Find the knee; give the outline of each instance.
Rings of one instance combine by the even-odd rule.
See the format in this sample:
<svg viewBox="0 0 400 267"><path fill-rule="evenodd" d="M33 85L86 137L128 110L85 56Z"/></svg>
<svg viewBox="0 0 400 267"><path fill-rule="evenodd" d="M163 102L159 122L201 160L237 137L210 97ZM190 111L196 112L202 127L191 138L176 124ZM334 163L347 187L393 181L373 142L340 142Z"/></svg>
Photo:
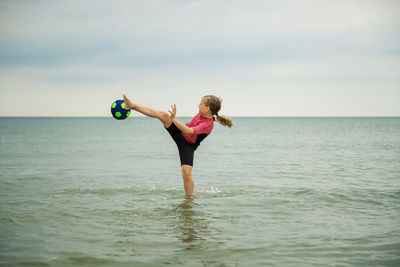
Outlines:
<svg viewBox="0 0 400 267"><path fill-rule="evenodd" d="M163 123L164 127L168 128L171 124L172 122L168 113L164 111L160 111L159 115L158 116L159 120Z"/></svg>
<svg viewBox="0 0 400 267"><path fill-rule="evenodd" d="M160 119L163 121L168 120L170 117L168 113L164 111L160 111Z"/></svg>
<svg viewBox="0 0 400 267"><path fill-rule="evenodd" d="M183 165L182 168L182 176L184 180L191 180L192 178L192 166L187 165Z"/></svg>

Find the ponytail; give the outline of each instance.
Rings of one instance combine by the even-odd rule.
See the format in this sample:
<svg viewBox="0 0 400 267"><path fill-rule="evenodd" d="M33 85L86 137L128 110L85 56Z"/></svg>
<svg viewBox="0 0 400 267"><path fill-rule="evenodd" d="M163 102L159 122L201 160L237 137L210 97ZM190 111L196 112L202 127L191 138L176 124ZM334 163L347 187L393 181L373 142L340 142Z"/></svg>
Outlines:
<svg viewBox="0 0 400 267"><path fill-rule="evenodd" d="M228 117L224 116L219 116L217 113L216 117L217 119L215 120L221 124L221 125L226 126L230 128L233 126L233 120Z"/></svg>

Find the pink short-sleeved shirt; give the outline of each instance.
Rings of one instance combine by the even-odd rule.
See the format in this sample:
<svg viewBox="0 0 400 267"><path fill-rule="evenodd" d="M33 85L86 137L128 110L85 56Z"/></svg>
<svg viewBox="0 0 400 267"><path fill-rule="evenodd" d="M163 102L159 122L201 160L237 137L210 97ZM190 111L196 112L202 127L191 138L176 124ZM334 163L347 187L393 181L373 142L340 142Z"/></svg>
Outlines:
<svg viewBox="0 0 400 267"><path fill-rule="evenodd" d="M200 141L201 141L207 136L210 134L213 128L214 124L214 120L209 118L207 118L198 113L190 122L185 125L193 129L194 133L193 135L189 135L185 134L182 132L183 137L190 143L192 144L196 144L196 141L199 135L204 134L206 135L202 137Z"/></svg>

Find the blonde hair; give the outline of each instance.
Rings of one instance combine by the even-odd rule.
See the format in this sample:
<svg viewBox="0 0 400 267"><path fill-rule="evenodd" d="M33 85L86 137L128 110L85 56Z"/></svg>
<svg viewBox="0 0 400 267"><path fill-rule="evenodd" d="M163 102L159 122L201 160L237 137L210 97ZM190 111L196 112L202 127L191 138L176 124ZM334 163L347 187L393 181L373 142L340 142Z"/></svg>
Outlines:
<svg viewBox="0 0 400 267"><path fill-rule="evenodd" d="M223 125L224 126L226 126L230 128L233 126L233 120L226 116L222 116L218 115L218 113L221 108L222 103L222 99L217 97L213 95L207 95L203 97L205 105L210 108L211 113L216 116L216 121Z"/></svg>

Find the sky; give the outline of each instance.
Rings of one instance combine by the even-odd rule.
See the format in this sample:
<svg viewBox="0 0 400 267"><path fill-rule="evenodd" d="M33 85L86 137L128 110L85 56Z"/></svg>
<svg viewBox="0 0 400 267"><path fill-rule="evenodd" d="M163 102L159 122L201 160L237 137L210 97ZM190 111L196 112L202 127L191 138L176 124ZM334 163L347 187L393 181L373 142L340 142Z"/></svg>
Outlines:
<svg viewBox="0 0 400 267"><path fill-rule="evenodd" d="M235 116L400 116L400 1L394 0L278 0L274 1L266 0L171 0L103 1L74 0L64 1L26 0L16 1L0 0L0 116L110 116L111 103L125 93L135 102L167 111L172 103L177 105L177 116L191 116L197 113L202 96L212 94L224 98L220 115Z"/></svg>

